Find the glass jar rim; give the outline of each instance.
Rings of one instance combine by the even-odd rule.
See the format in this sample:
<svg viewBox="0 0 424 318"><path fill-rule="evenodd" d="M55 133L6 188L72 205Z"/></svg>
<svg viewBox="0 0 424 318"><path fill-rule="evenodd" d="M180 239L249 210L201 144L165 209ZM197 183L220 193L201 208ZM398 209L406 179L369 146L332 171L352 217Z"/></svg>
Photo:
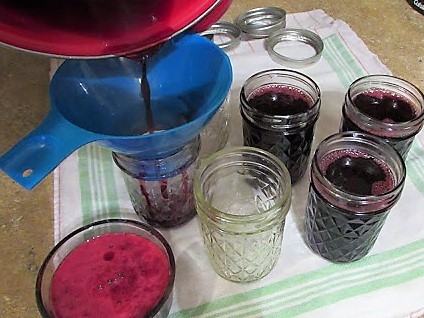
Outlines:
<svg viewBox="0 0 424 318"><path fill-rule="evenodd" d="M314 179L322 185L326 189L331 189L331 191L326 191L326 193L331 192L331 195L340 201L349 202L360 202L363 206L372 205L379 201L393 198L393 200L397 200L399 195L403 188L406 177L406 168L405 163L400 154L395 149L382 139L366 133L354 131L346 131L331 135L324 139L318 147L329 144L337 141L344 137L346 141L359 142L373 146L380 149L382 153L388 154L399 164L400 170L400 178L396 178L394 186L390 190L378 195L360 195L347 192L337 187L333 186L333 183L327 178L319 167L319 160L318 155L320 150L317 148L312 160L311 182L316 186ZM348 211L352 214L356 214L360 215L365 214L380 213L381 209L366 211ZM389 166L390 171L393 175L393 169ZM376 158L378 159L384 161L380 158Z"/></svg>
<svg viewBox="0 0 424 318"><path fill-rule="evenodd" d="M366 126L373 127L373 129L383 126L385 131L401 131L404 136L411 135L418 132L416 126L418 126L424 122L424 95L418 87L402 78L386 74L370 74L357 79L349 86L345 99L353 106L350 110L357 116L360 118L356 121L363 124L368 123ZM357 86L366 83L370 85L366 89L382 89L380 85L386 85L397 88L404 92L408 92L415 100L412 105L417 113L417 116L410 120L402 122L386 123L372 117L361 111L357 108L353 99L359 94L353 94L353 91ZM390 89L384 87L384 90L391 91ZM419 103L420 109L415 106Z"/></svg>
<svg viewBox="0 0 424 318"><path fill-rule="evenodd" d="M234 147L225 148L213 154L202 161L194 179L194 194L199 205L206 208L201 210L207 211L207 216L219 220L230 223L247 222L254 222L260 220L264 221L273 219L273 213L288 203L289 206L291 199L291 184L289 171L282 161L272 154L259 148L246 146L238 146ZM280 171L285 184L287 188L283 193L283 195L278 197L277 202L271 208L266 210L259 214L240 215L228 213L219 210L212 206L205 198L202 191L200 179L202 174L209 165L219 158L223 158L226 156L243 154L244 153L249 154L264 158L272 162ZM282 219L287 215L289 209L287 208L283 213Z"/></svg>
<svg viewBox="0 0 424 318"><path fill-rule="evenodd" d="M170 270L170 274L167 287L163 295L159 301L149 313L151 317L158 313L164 304L166 303L172 292L175 279L176 266L175 259L171 246L159 231L149 225L136 220L120 218L110 218L108 219L98 220L82 226L68 234L59 241L50 251L40 267L36 280L35 292L37 305L41 315L44 317L51 317L50 313L45 307L41 290L44 273L47 268L49 262L60 249L64 245L75 236L93 228L105 225L111 225L115 224L128 225L138 228L149 233L157 239L163 246L169 262Z"/></svg>
<svg viewBox="0 0 424 318"><path fill-rule="evenodd" d="M284 129L288 129L300 126L304 126L307 121L317 118L321 104L321 91L317 83L312 78L305 74L294 70L282 68L274 68L272 69L267 69L256 73L252 75L246 80L242 86L240 93L241 110L243 115L245 115L250 121L252 117L256 117L257 110L249 104L248 97L246 94L246 88L249 83L255 79L268 75L287 76L302 82L310 87L314 92L316 96L314 97L304 90L300 88L302 92L306 94L307 97L311 99L312 104L306 112L290 115L277 115L262 113L260 115L260 121L267 124L267 128ZM287 83L287 86L294 86L288 83ZM285 83L281 83L281 85L286 85Z"/></svg>

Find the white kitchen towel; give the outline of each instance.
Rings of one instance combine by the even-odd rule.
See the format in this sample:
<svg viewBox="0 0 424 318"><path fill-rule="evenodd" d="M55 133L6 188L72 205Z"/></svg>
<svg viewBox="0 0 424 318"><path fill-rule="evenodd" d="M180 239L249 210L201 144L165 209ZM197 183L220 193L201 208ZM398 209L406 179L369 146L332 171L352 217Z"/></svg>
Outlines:
<svg viewBox="0 0 424 318"><path fill-rule="evenodd" d="M175 255L177 268L171 317L314 317L338 318L343 317L380 318L417 317L423 313L424 301L424 165L424 134L420 133L414 142L407 161L407 180L401 199L391 212L371 253L362 260L349 264L332 264L315 255L305 245L297 228L304 215L308 182L308 173L293 189L292 205L286 223L281 256L276 266L268 276L257 282L242 284L226 281L214 273L208 261L199 232L196 218L179 228L160 231L169 242ZM54 172L55 220L55 242L76 228L91 221L111 217L123 217L137 218L134 212L119 170L114 166L110 151L92 143L81 148L65 160ZM324 138L338 131L343 100L347 87L357 78L367 74L389 74L390 72L356 35L345 22L333 19L321 10L287 15L287 27L310 29L322 37L325 46L321 60L315 65L297 70L311 76L322 90L322 108L315 135L314 148ZM272 61L265 49L263 39L243 42L228 53L234 69L234 81L229 98L231 128L228 146L242 144L238 97L241 86L248 77L260 70L282 67ZM304 46L293 48L303 55ZM57 64L52 61L53 72Z"/></svg>

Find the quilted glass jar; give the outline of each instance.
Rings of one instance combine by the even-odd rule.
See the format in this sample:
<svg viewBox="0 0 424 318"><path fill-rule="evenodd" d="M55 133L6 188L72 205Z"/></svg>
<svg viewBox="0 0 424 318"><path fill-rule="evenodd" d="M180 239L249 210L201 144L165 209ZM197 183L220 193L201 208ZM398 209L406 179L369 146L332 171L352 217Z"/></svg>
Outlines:
<svg viewBox="0 0 424 318"><path fill-rule="evenodd" d="M135 211L141 218L151 225L159 227L174 227L185 223L193 218L196 214L194 203L193 188L193 179L195 171L198 165L200 146L200 136L184 145L176 153L163 157L147 159L142 159L128 156L123 154L113 153L113 158L115 163L120 169L126 185L128 193Z"/></svg>
<svg viewBox="0 0 424 318"><path fill-rule="evenodd" d="M313 252L330 261L337 263L356 261L367 255L376 241L390 211L401 197L406 175L405 163L399 153L382 139L365 133L349 131L329 136L320 143L312 159L311 176L305 219L305 240L307 245Z"/></svg>
<svg viewBox="0 0 424 318"><path fill-rule="evenodd" d="M288 170L280 160L271 154L258 148L246 147L236 147L222 150L207 158L196 173L194 184L195 190L196 209L200 220L200 228L205 248L212 266L216 273L228 280L239 282L247 282L257 280L267 275L274 267L280 255L285 219L289 209L291 200L291 185Z"/></svg>
<svg viewBox="0 0 424 318"><path fill-rule="evenodd" d="M318 118L321 102L321 94L318 86L310 77L295 71L283 69L270 69L255 74L245 81L240 93L240 109L243 120L243 138L245 146L257 147L267 151L278 157L287 167L293 184L303 177L307 169L314 135L315 125Z"/></svg>

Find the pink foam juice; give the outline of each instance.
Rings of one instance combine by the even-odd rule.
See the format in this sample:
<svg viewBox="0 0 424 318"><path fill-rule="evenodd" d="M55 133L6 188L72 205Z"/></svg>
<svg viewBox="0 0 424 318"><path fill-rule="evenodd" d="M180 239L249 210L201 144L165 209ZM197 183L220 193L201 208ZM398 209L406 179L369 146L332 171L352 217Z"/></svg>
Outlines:
<svg viewBox="0 0 424 318"><path fill-rule="evenodd" d="M172 276L169 260L167 254L149 239L132 233L109 233L91 239L79 245L66 256L54 273L50 287L51 310L56 318L76 317L131 318L147 317L164 296Z"/></svg>

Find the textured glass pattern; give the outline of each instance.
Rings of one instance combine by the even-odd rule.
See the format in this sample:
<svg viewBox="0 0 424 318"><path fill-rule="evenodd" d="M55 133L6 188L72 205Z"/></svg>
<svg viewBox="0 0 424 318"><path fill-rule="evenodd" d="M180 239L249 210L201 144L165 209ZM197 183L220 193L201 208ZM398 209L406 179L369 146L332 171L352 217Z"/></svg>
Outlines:
<svg viewBox="0 0 424 318"><path fill-rule="evenodd" d="M150 181L135 178L123 172L122 174L124 178L132 204L136 213L150 224L154 226L165 227L171 227L183 224L195 216L196 212L194 204L193 187L193 176L197 164L193 164L185 170L175 176L166 179Z"/></svg>
<svg viewBox="0 0 424 318"><path fill-rule="evenodd" d="M365 256L373 246L388 214L389 210L383 211L379 213L357 214L349 213L330 204L321 197L315 190L312 185L310 188L306 213L305 222L306 242L310 249L324 258L334 262L348 262L357 260Z"/></svg>
<svg viewBox="0 0 424 318"><path fill-rule="evenodd" d="M314 126L315 122L309 124L294 133L286 133L282 131L269 131L258 127L245 120L243 122L243 131L244 145L255 147L268 151L278 157L286 166L290 174L292 183L294 183L300 179L304 174L308 166L308 162L311 150L311 146L314 134Z"/></svg>
<svg viewBox="0 0 424 318"><path fill-rule="evenodd" d="M266 231L250 234L241 234L237 235L214 228L201 223L201 229L206 249L212 266L216 273L228 280L240 282L247 282L259 279L267 275L274 267L280 255L284 224L284 221Z"/></svg>
<svg viewBox="0 0 424 318"><path fill-rule="evenodd" d="M229 128L228 126L229 122L228 101L228 97L215 114L211 120L203 129L200 134L201 142L200 157L204 158L222 149L226 144L228 140L229 134Z"/></svg>
<svg viewBox="0 0 424 318"><path fill-rule="evenodd" d="M200 231L204 241L204 245L212 267L219 275L228 280L239 282L255 281L267 275L274 267L280 254L285 218L289 210L291 199L291 188L289 172L282 162L268 152L252 147L234 147L222 150L201 165L195 177L195 189L196 207L200 223Z"/></svg>

